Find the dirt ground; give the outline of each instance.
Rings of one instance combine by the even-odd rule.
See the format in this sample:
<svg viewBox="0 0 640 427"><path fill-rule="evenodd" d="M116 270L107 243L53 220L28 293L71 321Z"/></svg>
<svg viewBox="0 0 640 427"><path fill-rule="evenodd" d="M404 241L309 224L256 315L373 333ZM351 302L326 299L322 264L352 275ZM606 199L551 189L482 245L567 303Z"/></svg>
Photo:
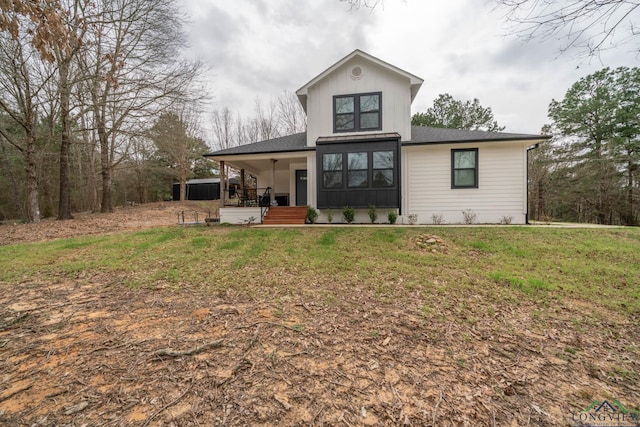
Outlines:
<svg viewBox="0 0 640 427"><path fill-rule="evenodd" d="M283 297L276 306L272 300L258 300L229 292L214 295L191 289L126 289L116 283L118 278L97 275L70 282L52 280L21 284L8 292L6 286L0 294L0 426L244 426L376 425L440 426L564 426L569 413L584 408L595 399L617 399L631 405L639 405L638 360L626 360L629 348L639 345L637 320L615 319L596 325L574 325L582 308L567 300L541 327L534 319L535 306L515 311L505 309L477 322L464 322L464 313L446 313L428 325L415 312L393 301L383 302L364 292L341 290L344 299L327 304L320 299L299 300ZM79 216L71 222L46 221L38 225L0 225L0 241L4 244L176 224L176 205L162 204L121 209L113 214ZM615 370L619 366L636 367L632 370Z"/></svg>
<svg viewBox="0 0 640 427"><path fill-rule="evenodd" d="M28 224L8 221L0 226L0 245L7 244L33 242L95 234L107 234L121 231L141 229L160 226L176 225L183 218L177 214L184 211L184 222L195 222L194 212L198 212L198 221L203 222L208 213L209 202L159 202L133 206L115 208L114 213L74 213L74 219L69 221L60 221L53 219L45 219L37 224Z"/></svg>

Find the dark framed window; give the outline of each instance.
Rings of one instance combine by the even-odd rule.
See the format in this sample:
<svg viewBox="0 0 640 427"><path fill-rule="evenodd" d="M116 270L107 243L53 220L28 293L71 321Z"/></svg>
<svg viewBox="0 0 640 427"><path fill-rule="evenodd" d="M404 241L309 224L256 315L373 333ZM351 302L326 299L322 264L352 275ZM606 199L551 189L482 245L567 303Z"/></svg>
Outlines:
<svg viewBox="0 0 640 427"><path fill-rule="evenodd" d="M478 148L474 148L470 149L451 149L451 169L452 173L451 180L451 188L478 188Z"/></svg>
<svg viewBox="0 0 640 427"><path fill-rule="evenodd" d="M381 92L373 93L334 96L334 132L349 132L373 130L379 130L382 128L381 113Z"/></svg>
<svg viewBox="0 0 640 427"><path fill-rule="evenodd" d="M377 188L390 187L394 186L394 151L375 151L372 153L373 157L373 187Z"/></svg>
<svg viewBox="0 0 640 427"><path fill-rule="evenodd" d="M322 160L323 186L325 188L342 188L343 186L342 172L343 166L342 153L332 153L328 154L323 154Z"/></svg>
<svg viewBox="0 0 640 427"><path fill-rule="evenodd" d="M351 188L364 188L368 187L368 152L351 152L347 154L348 164L347 185Z"/></svg>
<svg viewBox="0 0 640 427"><path fill-rule="evenodd" d="M317 196L317 207L321 209L339 209L349 206L356 208L366 208L373 205L379 208L399 208L401 191L400 172L400 145L399 138L390 138L374 136L363 140L359 138L355 141L336 141L332 139L325 141L318 141L316 146Z"/></svg>

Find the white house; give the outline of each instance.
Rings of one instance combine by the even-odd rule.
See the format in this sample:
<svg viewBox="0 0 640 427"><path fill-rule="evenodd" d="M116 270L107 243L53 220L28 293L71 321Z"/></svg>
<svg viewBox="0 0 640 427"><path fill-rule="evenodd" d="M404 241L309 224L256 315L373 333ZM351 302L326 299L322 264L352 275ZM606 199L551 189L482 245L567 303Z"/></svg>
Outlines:
<svg viewBox="0 0 640 427"><path fill-rule="evenodd" d="M355 50L300 88L296 93L307 115L307 132L235 147L207 154L211 158L257 177L258 189L242 189L244 196L230 204L227 200L220 212L222 222L239 223L253 217L256 222L279 222L273 218L282 215L280 222L293 222L297 215L303 221L305 209L294 211L293 206L314 206L320 214L317 222L326 222L328 213L333 212L334 222L341 222L343 207L356 208L356 222L369 222L367 208L375 206L382 221L386 221L387 212L396 211L400 222L408 223L409 214L421 224L431 224L437 216L445 223L464 223L463 211L473 212L478 223L499 223L502 218L510 217L515 225L527 222L527 151L547 137L538 135L477 131L411 126L411 104L424 80L359 50Z"/></svg>

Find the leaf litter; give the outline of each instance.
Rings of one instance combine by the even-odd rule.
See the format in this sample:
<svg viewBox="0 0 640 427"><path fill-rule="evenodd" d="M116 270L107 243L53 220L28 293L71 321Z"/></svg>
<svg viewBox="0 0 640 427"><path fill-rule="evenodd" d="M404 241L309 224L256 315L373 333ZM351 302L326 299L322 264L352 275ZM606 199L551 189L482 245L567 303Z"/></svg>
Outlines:
<svg viewBox="0 0 640 427"><path fill-rule="evenodd" d="M633 319L612 316L598 324L574 322L584 308L574 301L561 301L539 321L536 316L539 306L524 302L512 308L506 303L491 310L468 309L493 305L481 295L451 294L423 305L423 297L407 289L406 299L380 300L372 290L326 282L320 286L338 297L329 302L310 291L302 296L280 298L277 304L268 296L251 296L232 290L216 293L190 289L130 289L115 285L112 279L93 277L89 284L84 280L21 284L0 294L0 425L56 425L171 426L297 425L522 426L564 426L569 412L580 410L596 399L615 398L632 406L640 402L638 357L639 329ZM450 244L433 235L423 235L413 242L428 255L434 249L445 254ZM163 221L174 221L166 210Z"/></svg>

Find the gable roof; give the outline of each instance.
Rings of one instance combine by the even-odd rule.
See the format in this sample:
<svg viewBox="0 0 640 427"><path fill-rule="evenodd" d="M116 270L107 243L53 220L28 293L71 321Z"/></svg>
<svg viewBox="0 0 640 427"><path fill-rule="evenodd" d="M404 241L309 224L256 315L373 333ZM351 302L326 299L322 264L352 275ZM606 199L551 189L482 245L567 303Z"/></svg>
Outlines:
<svg viewBox="0 0 640 427"><path fill-rule="evenodd" d="M531 141L549 139L550 136L517 133L495 132L416 126L411 126L411 140L405 140L401 143L406 146L417 145L442 144L501 141ZM315 151L315 147L307 147L306 142L307 133L303 132L291 135L230 148L209 153L203 156L207 157L228 156L234 155L278 153L302 151ZM353 135L348 134L319 138L320 142L339 142L361 140L368 140L392 137L399 137L396 133Z"/></svg>
<svg viewBox="0 0 640 427"><path fill-rule="evenodd" d="M308 89L319 81L323 79L347 62L356 57L363 59L385 69L409 79L411 87L411 100L413 101L424 80L395 66L384 61L358 49L357 49L334 64L296 91L296 92L305 112L307 108L307 97Z"/></svg>

